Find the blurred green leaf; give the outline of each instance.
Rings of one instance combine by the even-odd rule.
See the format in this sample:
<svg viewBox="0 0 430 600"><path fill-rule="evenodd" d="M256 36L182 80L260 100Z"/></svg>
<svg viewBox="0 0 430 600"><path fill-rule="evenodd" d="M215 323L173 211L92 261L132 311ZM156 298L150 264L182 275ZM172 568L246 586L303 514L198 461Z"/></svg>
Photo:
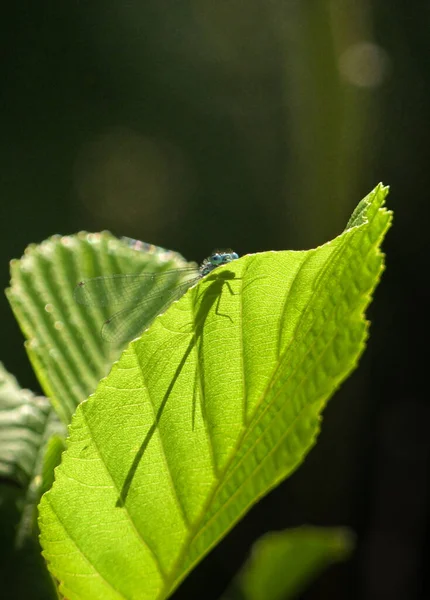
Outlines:
<svg viewBox="0 0 430 600"><path fill-rule="evenodd" d="M54 236L41 244L28 246L22 259L11 261L11 286L7 291L7 296L20 326L27 340L26 349L40 383L62 421L68 424L78 404L92 393L101 377L106 375L112 363L118 356L121 348L104 342L100 333L103 322L112 314L112 308L80 305L74 300L74 289L78 282L85 278L121 273L159 272L189 265L178 253L151 246L151 251L139 252L106 232L98 234L83 233L64 237ZM166 285L174 286L177 278L173 277Z"/></svg>
<svg viewBox="0 0 430 600"><path fill-rule="evenodd" d="M269 533L258 540L253 546L251 555L226 594L222 596L221 600L288 600L293 598L329 565L346 559L350 555L354 544L352 535L348 530L339 528L322 528L305 526L295 529Z"/></svg>
<svg viewBox="0 0 430 600"><path fill-rule="evenodd" d="M61 453L64 448L65 429L46 398L36 396L28 390L20 388L15 378L4 369L0 362L0 476L22 487L21 491L16 491L15 507L11 507L13 490L9 489L6 481L1 485L0 493L2 541L2 550L7 556L1 561L7 572L3 573L11 597L42 598L53 597L54 591L40 556L40 548L37 537L37 507L41 496L52 484L54 467L59 463ZM56 460L47 469L46 464L47 449L55 438L58 449ZM25 573L25 581L19 578Z"/></svg>
<svg viewBox="0 0 430 600"><path fill-rule="evenodd" d="M55 433L65 433L64 429L59 423L47 398L36 396L28 390L20 388L15 378L5 370L4 366L0 362L0 476L14 481L26 488L38 473L38 467L48 439Z"/></svg>
<svg viewBox="0 0 430 600"><path fill-rule="evenodd" d="M68 444L51 490L43 496L40 508L41 543L52 574L61 582L62 593L70 599L159 599L168 597L186 575L258 500L297 468L315 442L319 430L320 414L331 394L356 366L367 336L367 324L363 315L382 270L384 260L379 248L392 216L382 207L388 190L380 185L364 200L360 218L334 240L314 250L299 252L269 252L246 256L215 271L190 290L126 349L107 377L100 382L94 395L78 407L72 422Z"/></svg>
<svg viewBox="0 0 430 600"><path fill-rule="evenodd" d="M61 455L65 448L64 438L66 434L62 424L58 420L52 408L51 411L52 424L47 431L39 452L38 459L35 465L34 475L28 485L24 498L20 504L21 511L21 517L17 528L15 544L19 548L23 546L28 538L37 536L38 532L37 521L37 507L43 494L51 488L54 480L54 470L61 460ZM59 435L54 431L61 428L63 435Z"/></svg>

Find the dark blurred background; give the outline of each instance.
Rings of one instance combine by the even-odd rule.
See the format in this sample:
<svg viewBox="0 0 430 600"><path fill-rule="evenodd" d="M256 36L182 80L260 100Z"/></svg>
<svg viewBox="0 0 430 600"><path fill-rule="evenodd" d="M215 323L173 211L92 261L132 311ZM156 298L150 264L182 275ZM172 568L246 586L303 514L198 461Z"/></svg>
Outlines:
<svg viewBox="0 0 430 600"><path fill-rule="evenodd" d="M411 600L430 598L429 553L429 489L427 475L430 450L428 391L424 391L426 302L429 298L428 257L430 106L430 2L395 3L384 0L184 0L27 2L10 4L1 21L0 140L0 284L8 286L8 259L21 256L26 246L56 233L109 230L180 251L187 259L201 261L213 248L231 246L240 254L271 249L306 249L322 243L340 233L356 203L380 181L392 186L388 204L395 212L395 223L386 240L387 268L370 310L371 338L359 368L328 404L319 443L295 475L262 501L191 575L174 597L217 599L241 563L254 540L266 531L303 524L347 525L357 533L357 549L350 562L331 568L302 595L304 600L371 599ZM4 296L0 298L2 344L0 359L24 386L40 391L24 352L22 337ZM44 598L35 587L25 600ZM13 590L5 598L21 598Z"/></svg>

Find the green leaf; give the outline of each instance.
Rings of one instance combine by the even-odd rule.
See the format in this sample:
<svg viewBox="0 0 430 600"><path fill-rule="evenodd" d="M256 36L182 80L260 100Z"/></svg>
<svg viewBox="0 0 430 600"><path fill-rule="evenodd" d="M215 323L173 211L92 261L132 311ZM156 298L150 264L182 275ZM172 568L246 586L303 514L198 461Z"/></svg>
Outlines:
<svg viewBox="0 0 430 600"><path fill-rule="evenodd" d="M238 575L229 590L222 596L221 600L233 600L237 598L244 600L287 600L295 597L300 592L318 575L331 564L348 558L353 548L353 538L349 530L338 528L322 528L305 526L295 529L268 533L254 544L251 555Z"/></svg>
<svg viewBox="0 0 430 600"><path fill-rule="evenodd" d="M61 452L64 448L65 428L59 421L48 400L43 397L38 397L28 390L20 388L15 378L5 370L0 362L0 476L16 482L26 490L20 504L21 517L16 536L16 546L21 547L26 539L35 533L36 527L36 509L42 495L52 485L54 468L59 462L59 454L55 463L48 468L44 464L46 450L53 437L61 444Z"/></svg>
<svg viewBox="0 0 430 600"><path fill-rule="evenodd" d="M85 278L121 273L159 272L189 266L179 254L152 246L145 252L138 252L106 232L99 234L82 233L71 236L54 236L41 244L28 246L22 259L11 261L11 286L6 293L17 320L27 340L26 349L42 388L51 401L58 415L65 424L69 423L77 405L93 391L101 377L105 376L124 345L118 347L103 341L100 333L103 322L112 314L107 307L85 306L78 304L74 298L74 289L78 282ZM178 274L165 283L172 288L178 279Z"/></svg>
<svg viewBox="0 0 430 600"><path fill-rule="evenodd" d="M41 446L35 466L34 474L27 488L25 496L20 506L22 512L20 521L17 527L15 544L17 548L23 547L27 539L38 534L37 519L38 514L37 511L38 505L43 494L51 488L54 480L54 470L61 461L61 455L65 448L64 437L52 432L63 425L59 422L53 410L51 408L51 422L44 440Z"/></svg>
<svg viewBox="0 0 430 600"><path fill-rule="evenodd" d="M54 589L40 556L40 548L37 537L37 507L42 493L49 489L43 482L47 475L43 476L44 458L47 446L53 438L61 441L61 445L64 450L65 429L56 416L47 398L36 396L28 390L20 388L15 378L0 364L0 475L3 481L0 491L2 543L3 556L0 561L4 567L5 582L3 588L9 591L10 597L43 598L53 597ZM52 483L54 466L59 463L59 455L56 462L50 468ZM21 487L18 491L16 484Z"/></svg>
<svg viewBox="0 0 430 600"><path fill-rule="evenodd" d="M71 424L69 442L52 488L42 499L40 510L41 543L52 574L60 581L62 593L69 599L166 599L186 575L259 499L295 470L314 444L319 430L320 414L331 394L356 366L368 332L363 314L382 271L383 257L378 247L390 223L391 214L382 207L388 190L380 185L365 199L359 221L330 242L314 250L299 252L268 252L244 257L216 270L188 292L126 349L107 377L100 382L94 395L79 406Z"/></svg>
<svg viewBox="0 0 430 600"><path fill-rule="evenodd" d="M64 432L52 411L49 401L43 397L38 397L28 390L20 388L15 378L5 370L4 366L0 362L0 476L13 480L26 488L37 473L40 456L49 437L55 432Z"/></svg>

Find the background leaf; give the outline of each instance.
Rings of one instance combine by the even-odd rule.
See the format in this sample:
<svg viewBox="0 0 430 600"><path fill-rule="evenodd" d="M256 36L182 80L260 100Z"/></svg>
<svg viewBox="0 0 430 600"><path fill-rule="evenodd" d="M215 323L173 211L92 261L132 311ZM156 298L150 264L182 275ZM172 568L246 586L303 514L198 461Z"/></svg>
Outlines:
<svg viewBox="0 0 430 600"><path fill-rule="evenodd" d="M15 378L5 370L4 366L0 362L0 476L14 481L25 488L39 471L39 466L46 442L53 433L65 434L65 430L59 423L47 398L36 396L28 390L20 388Z"/></svg>
<svg viewBox="0 0 430 600"><path fill-rule="evenodd" d="M65 429L46 398L36 396L28 390L20 388L16 380L0 363L0 475L3 480L0 487L0 512L2 539L0 563L2 564L2 593L9 598L45 599L56 596L52 582L48 576L43 561L40 556L37 522L37 508L41 495L51 486L54 468L59 462L61 453L64 448ZM46 449L56 440L57 450L55 459ZM50 478L46 472L46 457L51 455Z"/></svg>
<svg viewBox="0 0 430 600"><path fill-rule="evenodd" d="M7 296L20 326L27 340L26 349L40 383L62 421L68 425L78 403L93 392L100 378L106 375L113 361L117 358L122 347L104 342L100 333L103 322L116 310L106 307L89 307L78 304L73 297L76 283L85 278L121 273L160 272L190 266L179 254L150 245L145 252L139 252L106 232L98 234L88 234L84 232L73 236L54 236L41 244L28 246L22 259L11 261L11 286L7 291ZM166 286L174 286L180 275L166 281Z"/></svg>
<svg viewBox="0 0 430 600"><path fill-rule="evenodd" d="M390 223L390 213L382 207L388 189L379 186L363 201L360 220L331 242L307 252L270 252L247 256L217 270L186 293L137 340L132 342L90 399L79 407L72 422L68 447L51 490L43 497L40 511L43 552L66 597L73 598L166 598L200 559L224 536L255 502L296 469L315 442L319 430L320 414L331 394L356 365L368 333L363 314L382 270L383 259L378 247Z"/></svg>
<svg viewBox="0 0 430 600"><path fill-rule="evenodd" d="M353 548L353 537L350 531L340 528L325 528L305 526L299 528L276 532L271 532L265 535L254 544L249 558L235 579L230 589L222 596L221 600L287 600L293 598L321 572L331 564L348 558Z"/></svg>

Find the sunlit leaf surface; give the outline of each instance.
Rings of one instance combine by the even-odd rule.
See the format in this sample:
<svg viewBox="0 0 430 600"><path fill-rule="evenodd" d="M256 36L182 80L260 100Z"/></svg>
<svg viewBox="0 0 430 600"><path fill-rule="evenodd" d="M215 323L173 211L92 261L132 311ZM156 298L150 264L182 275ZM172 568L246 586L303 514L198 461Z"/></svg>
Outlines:
<svg viewBox="0 0 430 600"><path fill-rule="evenodd" d="M363 314L381 274L383 257L378 248L390 222L390 214L382 206L388 189L378 186L359 206L343 234L317 249L299 252L269 252L246 256L216 271L187 292L138 339L131 343L106 378L100 382L93 396L79 406L72 422L68 447L51 490L43 497L40 509L41 542L52 573L61 583L62 593L70 599L160 599L168 597L195 564L232 528L254 503L298 467L315 442L319 429L320 415L329 397L356 365L368 332Z"/></svg>

